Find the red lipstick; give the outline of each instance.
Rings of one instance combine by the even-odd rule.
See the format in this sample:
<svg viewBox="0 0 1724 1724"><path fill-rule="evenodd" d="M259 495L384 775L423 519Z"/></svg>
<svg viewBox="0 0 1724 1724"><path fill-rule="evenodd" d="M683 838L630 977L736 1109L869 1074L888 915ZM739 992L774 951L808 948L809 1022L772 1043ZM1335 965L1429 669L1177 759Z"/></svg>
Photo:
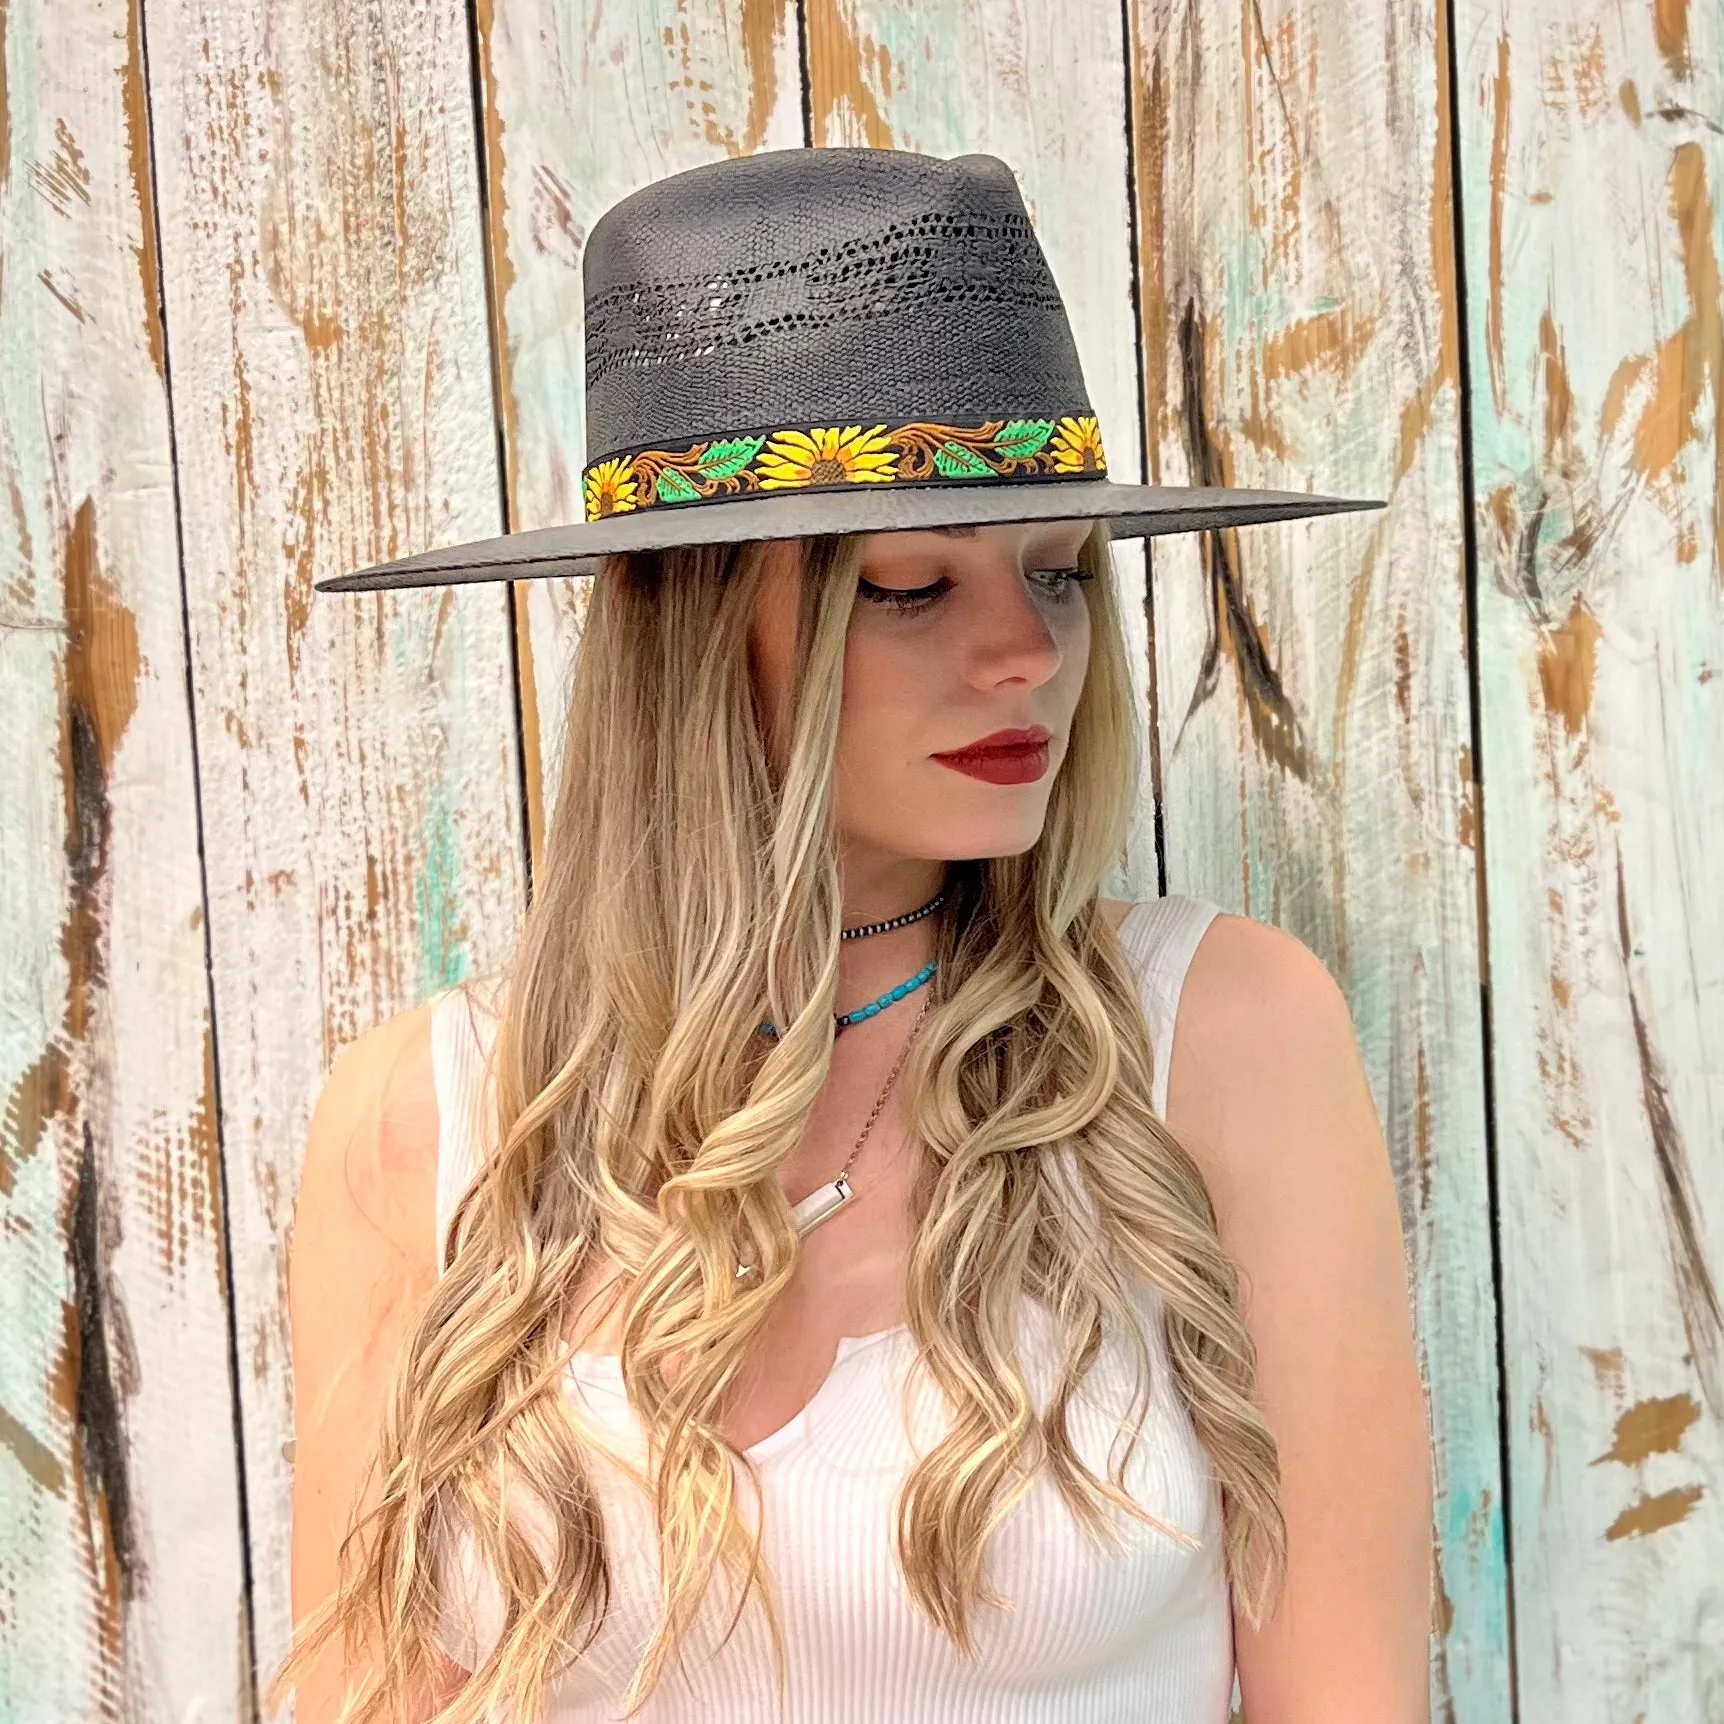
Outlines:
<svg viewBox="0 0 1724 1724"><path fill-rule="evenodd" d="M957 750L931 756L940 764L971 777L997 784L1019 784L1036 781L1044 775L1048 767L1050 733L1045 727L1033 726L1026 729L1007 729L994 732Z"/></svg>

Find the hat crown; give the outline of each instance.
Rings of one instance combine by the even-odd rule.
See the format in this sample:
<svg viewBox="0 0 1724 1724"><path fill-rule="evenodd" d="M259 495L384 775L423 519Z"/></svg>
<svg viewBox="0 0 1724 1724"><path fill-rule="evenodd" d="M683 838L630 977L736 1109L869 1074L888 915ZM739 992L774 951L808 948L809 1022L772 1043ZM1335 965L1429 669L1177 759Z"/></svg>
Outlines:
<svg viewBox="0 0 1724 1724"><path fill-rule="evenodd" d="M888 149L798 149L728 159L654 181L612 207L591 229L584 257L587 461L636 450L790 426L1044 418L1091 412L1064 305L1009 166L994 156L974 154L945 159Z"/></svg>

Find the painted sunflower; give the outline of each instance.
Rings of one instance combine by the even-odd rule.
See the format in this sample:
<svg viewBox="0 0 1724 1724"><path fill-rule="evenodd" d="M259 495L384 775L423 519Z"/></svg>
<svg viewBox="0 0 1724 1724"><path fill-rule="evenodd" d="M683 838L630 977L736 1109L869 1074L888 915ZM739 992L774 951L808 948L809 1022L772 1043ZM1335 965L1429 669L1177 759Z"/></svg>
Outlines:
<svg viewBox="0 0 1724 1724"><path fill-rule="evenodd" d="M874 482L894 480L896 455L883 424L865 430L859 426L778 432L769 441L767 449L758 459L757 469L761 489L827 485L850 482Z"/></svg>
<svg viewBox="0 0 1724 1724"><path fill-rule="evenodd" d="M593 521L611 515L634 511L637 506L637 479L631 461L625 458L602 461L586 474L584 486L586 520Z"/></svg>
<svg viewBox="0 0 1724 1724"><path fill-rule="evenodd" d="M1056 471L1072 473L1089 471L1102 472L1107 471L1097 419L1092 416L1068 417L1060 419L1049 445L1049 451Z"/></svg>

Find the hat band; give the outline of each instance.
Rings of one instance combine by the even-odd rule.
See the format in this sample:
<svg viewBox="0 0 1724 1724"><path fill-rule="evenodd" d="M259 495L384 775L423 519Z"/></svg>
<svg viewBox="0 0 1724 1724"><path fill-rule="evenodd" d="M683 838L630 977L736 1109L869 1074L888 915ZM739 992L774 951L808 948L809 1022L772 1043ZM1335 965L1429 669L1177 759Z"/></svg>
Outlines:
<svg viewBox="0 0 1724 1724"><path fill-rule="evenodd" d="M759 492L836 489L850 484L969 484L1027 479L1092 478L1107 471L1098 421L1091 413L1043 418L993 419L972 426L917 422L894 426L793 426L699 440L680 450L644 448L607 457L584 467L582 484L586 521L671 504L721 500Z"/></svg>

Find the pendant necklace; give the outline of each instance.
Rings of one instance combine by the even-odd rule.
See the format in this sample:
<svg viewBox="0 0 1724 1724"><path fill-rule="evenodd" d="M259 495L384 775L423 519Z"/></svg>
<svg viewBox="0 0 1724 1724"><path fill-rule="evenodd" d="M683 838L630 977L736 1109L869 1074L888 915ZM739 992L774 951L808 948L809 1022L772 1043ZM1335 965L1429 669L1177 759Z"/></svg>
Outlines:
<svg viewBox="0 0 1724 1724"><path fill-rule="evenodd" d="M894 1088L932 1001L925 1000L901 1051L847 1159L837 1176L792 1206L791 1218L799 1237L806 1234L841 1209L855 1194L847 1176ZM913 977L865 1007L851 1013L835 1015L836 1033L851 1024L873 1015L926 983L935 972L937 966L931 962ZM862 937L891 929L921 918L939 907L946 895L943 891L927 905L904 916L844 932L842 938ZM750 1273L753 1266L738 1262L735 1273L739 1279ZM773 1025L761 1024L759 1033L776 1035Z"/></svg>
<svg viewBox="0 0 1724 1724"><path fill-rule="evenodd" d="M834 1179L818 1188L793 1206L791 1216L798 1235L805 1235L840 1209L855 1194L848 1178L849 1170L867 1139L894 1087L932 1002L925 1000L894 1066L846 1162ZM738 1261L736 1272L738 1279L750 1273L752 1266Z"/></svg>

